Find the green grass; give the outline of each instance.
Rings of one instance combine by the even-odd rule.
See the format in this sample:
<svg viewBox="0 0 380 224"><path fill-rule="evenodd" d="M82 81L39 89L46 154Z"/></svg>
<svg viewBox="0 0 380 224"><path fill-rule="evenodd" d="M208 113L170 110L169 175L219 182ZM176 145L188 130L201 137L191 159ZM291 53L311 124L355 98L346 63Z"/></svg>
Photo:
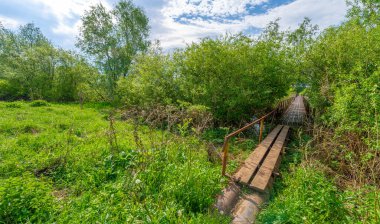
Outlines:
<svg viewBox="0 0 380 224"><path fill-rule="evenodd" d="M116 120L114 125L116 132L116 144L110 145L110 123L107 119L109 106L105 105L90 105L81 110L79 105L61 104L38 105L22 102L9 103L0 102L0 178L0 223L153 223L228 223L230 218L213 215L210 208L217 194L226 183L220 176L220 164L210 163L207 158L206 144L191 135L180 136L160 130L154 130L141 125L136 136L133 125L127 121ZM136 144L136 137L141 140L142 144Z"/></svg>
<svg viewBox="0 0 380 224"><path fill-rule="evenodd" d="M313 167L305 166L299 166L290 175L285 175L282 192L278 194L276 198L272 200L268 207L261 212L259 220L263 223L345 223L346 221L347 212L345 208L341 197L339 197L339 192L332 182L324 176L324 174Z"/></svg>

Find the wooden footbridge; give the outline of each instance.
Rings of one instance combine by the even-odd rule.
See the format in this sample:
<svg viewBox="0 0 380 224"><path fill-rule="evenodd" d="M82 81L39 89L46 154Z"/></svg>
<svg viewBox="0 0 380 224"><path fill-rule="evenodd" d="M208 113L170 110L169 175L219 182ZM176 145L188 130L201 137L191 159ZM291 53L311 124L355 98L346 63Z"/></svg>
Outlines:
<svg viewBox="0 0 380 224"><path fill-rule="evenodd" d="M222 191L218 198L216 206L220 213L233 215L233 223L253 223L261 205L269 198L269 191L272 186L275 177L279 175L278 170L290 130L297 127L301 126L304 122L306 118L306 111L304 103L304 98L300 95L281 102L276 109L261 118L256 120L242 128L226 136L223 148L223 167L222 174L232 179L229 186ZM226 170L228 159L228 148L229 140L233 137L248 129L259 122L260 124L259 145L253 151L233 175L226 174ZM264 125L265 120L277 115L282 115L279 120L279 124L273 128L267 136L262 140ZM245 186L251 190L244 193L240 189Z"/></svg>

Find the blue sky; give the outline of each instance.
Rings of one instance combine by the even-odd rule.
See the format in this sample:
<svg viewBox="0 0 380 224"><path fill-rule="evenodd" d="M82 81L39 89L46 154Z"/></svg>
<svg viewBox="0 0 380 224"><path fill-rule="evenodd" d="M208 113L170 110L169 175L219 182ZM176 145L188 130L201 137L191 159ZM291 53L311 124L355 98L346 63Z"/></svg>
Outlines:
<svg viewBox="0 0 380 224"><path fill-rule="evenodd" d="M265 25L279 17L282 29L295 29L305 16L311 18L313 23L318 25L321 29L331 26L340 24L344 19L346 8L345 0L134 0L135 4L143 8L150 20L151 31L150 40L160 40L161 45L165 50L185 46L190 43L199 41L201 37L215 37L225 33L234 33L243 32L249 35L257 35ZM20 25L33 21L55 45L68 49L73 49L80 24L80 16L92 5L101 3L110 9L118 0L0 0L0 20L7 28L15 29Z"/></svg>

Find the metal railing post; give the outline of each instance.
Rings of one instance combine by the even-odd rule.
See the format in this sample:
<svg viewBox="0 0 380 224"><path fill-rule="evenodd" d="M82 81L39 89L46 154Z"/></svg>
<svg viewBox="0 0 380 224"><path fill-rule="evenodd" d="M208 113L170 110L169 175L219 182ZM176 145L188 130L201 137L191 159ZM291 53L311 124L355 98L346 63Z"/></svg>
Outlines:
<svg viewBox="0 0 380 224"><path fill-rule="evenodd" d="M263 130L264 124L264 120L263 118L260 122L260 129L259 140L259 144L260 144L262 140Z"/></svg>
<svg viewBox="0 0 380 224"><path fill-rule="evenodd" d="M226 138L225 138L223 146L223 154L222 169L222 176L225 176L226 172L226 167L228 156L228 146L229 148L228 140L230 139Z"/></svg>

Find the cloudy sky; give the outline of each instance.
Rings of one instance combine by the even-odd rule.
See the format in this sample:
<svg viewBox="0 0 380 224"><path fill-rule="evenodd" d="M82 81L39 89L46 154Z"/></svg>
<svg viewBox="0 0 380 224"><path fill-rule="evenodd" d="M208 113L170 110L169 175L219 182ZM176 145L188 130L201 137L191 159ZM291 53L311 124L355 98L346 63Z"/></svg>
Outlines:
<svg viewBox="0 0 380 224"><path fill-rule="evenodd" d="M159 39L164 50L178 47L182 47L203 37L214 37L226 33L236 33L241 32L251 35L258 34L267 23L278 18L283 29L294 29L306 17L311 18L313 23L323 29L329 26L337 25L344 20L346 9L345 0L134 0L135 4L143 8L150 19L151 33L150 39L154 40ZM55 45L68 49L73 49L80 24L80 18L84 11L88 9L90 5L101 3L110 9L118 0L0 0L0 20L7 28L15 29L20 25L33 21Z"/></svg>

